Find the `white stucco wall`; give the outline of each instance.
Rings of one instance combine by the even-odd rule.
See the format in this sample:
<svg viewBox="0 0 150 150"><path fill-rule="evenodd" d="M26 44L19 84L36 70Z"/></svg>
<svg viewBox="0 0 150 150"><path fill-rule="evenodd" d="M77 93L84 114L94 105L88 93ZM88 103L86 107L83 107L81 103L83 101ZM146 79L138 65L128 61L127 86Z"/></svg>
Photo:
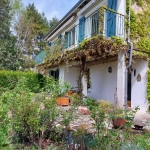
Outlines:
<svg viewBox="0 0 150 150"><path fill-rule="evenodd" d="M65 66L61 65L63 66L59 66L59 80L64 81L65 73Z"/></svg>
<svg viewBox="0 0 150 150"><path fill-rule="evenodd" d="M69 68L71 67L67 68L67 66L64 71L64 81L71 83L69 84L74 88L72 89L77 89L78 85L77 87L77 80L76 82L78 75L78 69L75 67Z"/></svg>
<svg viewBox="0 0 150 150"><path fill-rule="evenodd" d="M91 98L99 99L104 100L108 100L112 102L114 101L114 93L117 86L117 62L113 62L110 64L103 64L91 66L89 67L90 69L90 76L92 84L92 88L88 89L88 93L87 96ZM108 66L109 68L111 64L112 69L112 73L109 73L108 70Z"/></svg>
<svg viewBox="0 0 150 150"><path fill-rule="evenodd" d="M117 12L124 15L126 14L126 0L118 0L117 3Z"/></svg>
<svg viewBox="0 0 150 150"><path fill-rule="evenodd" d="M146 98L147 81L147 73L146 73L148 69L148 62L143 60L135 60L135 63L133 64L133 68L137 69L136 70L136 75L135 77L133 71L132 74L132 84L131 88L132 86L131 95L131 107L133 107L140 106L140 110L142 111L146 111L147 110L148 102ZM137 75L140 74L141 76L141 80L139 83L137 80Z"/></svg>

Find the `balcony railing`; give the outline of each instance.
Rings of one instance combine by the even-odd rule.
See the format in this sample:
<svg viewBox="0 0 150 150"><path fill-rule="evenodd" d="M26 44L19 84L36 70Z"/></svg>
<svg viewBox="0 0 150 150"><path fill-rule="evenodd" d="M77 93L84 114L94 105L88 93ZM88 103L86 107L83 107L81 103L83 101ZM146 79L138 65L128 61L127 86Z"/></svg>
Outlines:
<svg viewBox="0 0 150 150"><path fill-rule="evenodd" d="M66 49L70 50L78 46L83 40L83 39L87 39L94 36L98 35L102 35L104 37L110 37L115 36L123 38L125 38L125 16L114 11L106 8L102 7L87 18L83 17L79 19L79 23L70 30L65 32L65 36L59 35L57 40L53 42L54 43L49 42L50 49L50 53L56 52L61 50ZM43 59L43 56L46 54L42 53L38 57L38 63L42 62L41 56Z"/></svg>
<svg viewBox="0 0 150 150"><path fill-rule="evenodd" d="M70 30L65 32L65 35L63 36L60 35L57 40L52 43L51 44L51 49L52 51L57 49L59 48L60 50L65 49L71 49L78 46L83 40L83 39L87 39L93 36L98 35L102 35L105 37L110 37L115 36L123 38L125 38L125 16L114 11L106 8L101 8L88 17L87 18L83 17L79 19L79 24L78 24Z"/></svg>
<svg viewBox="0 0 150 150"><path fill-rule="evenodd" d="M38 54L37 56L36 54L35 63L37 64L41 64L45 58L46 56L46 51L44 50L39 53Z"/></svg>

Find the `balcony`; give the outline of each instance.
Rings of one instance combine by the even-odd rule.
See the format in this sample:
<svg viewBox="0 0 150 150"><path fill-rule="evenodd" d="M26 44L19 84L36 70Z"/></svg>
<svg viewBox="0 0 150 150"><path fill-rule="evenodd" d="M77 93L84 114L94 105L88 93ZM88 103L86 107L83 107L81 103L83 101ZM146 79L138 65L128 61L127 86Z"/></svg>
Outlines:
<svg viewBox="0 0 150 150"><path fill-rule="evenodd" d="M79 23L70 30L65 32L65 34L63 37L61 34L59 35L57 40L52 43L50 43L50 46L51 52L56 51L60 51L64 49L66 49L70 50L77 47L83 40L84 39L88 39L94 36L99 35L103 36L104 37L109 38L113 36L115 36L126 39L125 38L125 16L116 12L105 7L102 7L87 18L83 17L82 16L79 20Z"/></svg>
<svg viewBox="0 0 150 150"><path fill-rule="evenodd" d="M78 60L81 54L78 54L78 55L74 57L75 54L67 55L70 50L71 53L73 49L78 49L80 44L82 45L82 41L87 38L90 42L91 37L96 37L97 35L106 39L108 44L112 36L116 36L125 39L125 16L114 11L106 8L102 7L87 18L83 17L82 16L79 20L79 24L78 24L72 28L72 29L65 32L65 36L60 34L57 39L57 40L52 43L49 40L48 45L50 46L50 50L47 54L49 59L45 63L45 67L56 66L63 62L64 62L64 58L65 56L67 62L73 60ZM104 57L111 51L110 46L105 45L105 49L102 48L96 57L100 57L102 56ZM119 49L123 48L123 45L117 45L116 52ZM38 59L38 64L43 61L42 60L39 54ZM68 52L62 55L62 50L67 50ZM92 45L86 48L90 50ZM96 55L97 53L92 52L92 55ZM95 48L94 48L96 52L99 49ZM115 49L113 49L113 53L115 53ZM107 49L106 51L106 47L110 47ZM112 45L113 41L111 41Z"/></svg>

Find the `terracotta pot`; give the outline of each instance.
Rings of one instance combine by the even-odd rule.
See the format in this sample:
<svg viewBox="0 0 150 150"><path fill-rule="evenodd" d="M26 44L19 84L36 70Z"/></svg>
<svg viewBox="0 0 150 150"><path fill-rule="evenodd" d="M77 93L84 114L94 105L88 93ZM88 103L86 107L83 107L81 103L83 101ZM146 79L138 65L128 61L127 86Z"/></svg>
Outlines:
<svg viewBox="0 0 150 150"><path fill-rule="evenodd" d="M64 95L68 96L72 96L73 95L73 91L69 91Z"/></svg>
<svg viewBox="0 0 150 150"><path fill-rule="evenodd" d="M63 106L68 106L69 104L69 98L67 97L58 97L57 100L56 100L58 105Z"/></svg>
<svg viewBox="0 0 150 150"><path fill-rule="evenodd" d="M126 120L123 118L117 118L112 120L114 128L120 128L125 126Z"/></svg>

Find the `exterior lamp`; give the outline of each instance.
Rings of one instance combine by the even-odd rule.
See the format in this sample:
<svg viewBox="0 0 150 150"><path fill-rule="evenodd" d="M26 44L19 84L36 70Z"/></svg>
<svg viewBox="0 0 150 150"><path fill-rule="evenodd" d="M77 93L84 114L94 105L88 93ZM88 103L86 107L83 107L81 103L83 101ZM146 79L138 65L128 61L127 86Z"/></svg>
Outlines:
<svg viewBox="0 0 150 150"><path fill-rule="evenodd" d="M108 72L111 73L112 73L112 69L111 65L108 69Z"/></svg>

